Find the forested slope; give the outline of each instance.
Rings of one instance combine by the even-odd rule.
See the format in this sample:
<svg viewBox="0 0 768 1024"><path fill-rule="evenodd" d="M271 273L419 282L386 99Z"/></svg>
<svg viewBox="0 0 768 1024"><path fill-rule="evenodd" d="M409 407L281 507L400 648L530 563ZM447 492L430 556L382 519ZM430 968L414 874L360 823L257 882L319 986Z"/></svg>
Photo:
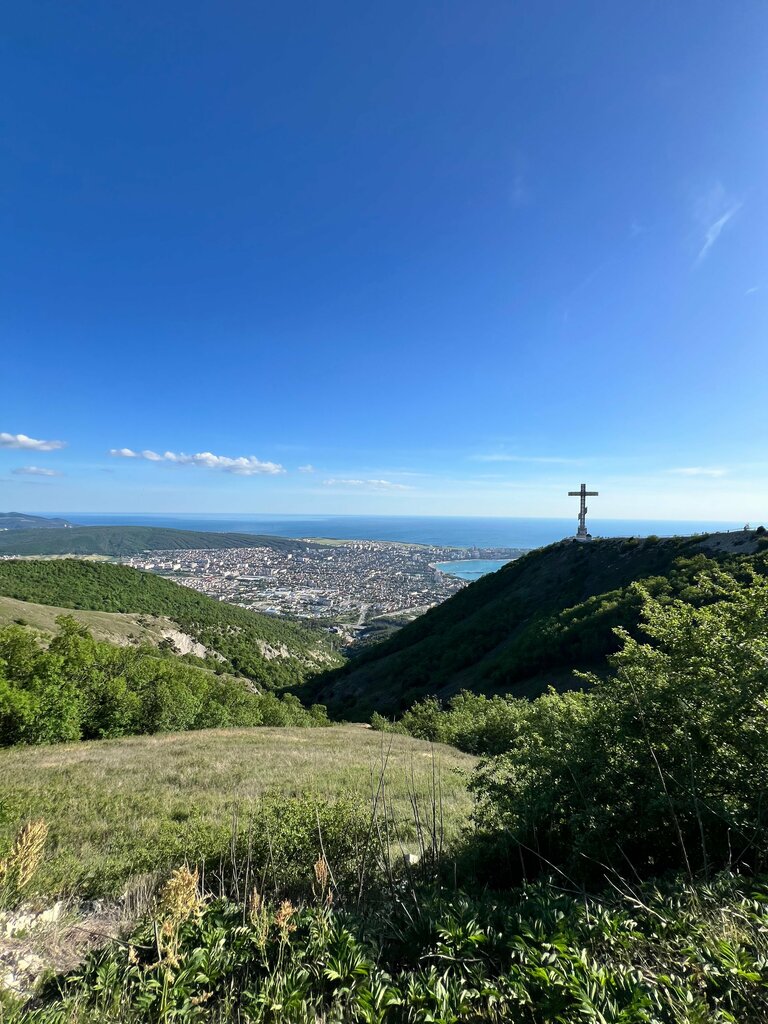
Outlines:
<svg viewBox="0 0 768 1024"><path fill-rule="evenodd" d="M389 639L318 681L313 695L340 713L362 717L375 710L389 714L399 712L427 694L447 696L463 689L534 696L551 684L564 688L579 685L573 670L602 670L606 656L619 648L614 627L636 628L640 601L630 584L643 579L653 594L673 596L686 593L697 574L713 560L730 564L745 560L765 565L766 536L760 531L692 538L605 539L585 545L565 541L532 552L472 584Z"/></svg>
<svg viewBox="0 0 768 1024"><path fill-rule="evenodd" d="M15 530L46 529L56 529L69 528L73 525L63 518L53 518L36 516L23 513L7 512L9 513L0 513L0 532Z"/></svg>
<svg viewBox="0 0 768 1024"><path fill-rule="evenodd" d="M109 612L138 613L166 617L178 624L181 630L224 658L229 667L268 688L300 685L308 674L341 662L326 634L314 628L256 613L211 598L159 576L120 565L72 559L48 560L0 560L0 595L17 599L67 608Z"/></svg>
<svg viewBox="0 0 768 1024"><path fill-rule="evenodd" d="M276 550L295 551L307 546L305 542L282 538L260 535L183 530L160 527L122 526L99 526L61 527L41 529L15 529L0 534L0 554L29 556L75 554L82 555L102 555L110 557L124 557L145 551L236 548L266 546Z"/></svg>

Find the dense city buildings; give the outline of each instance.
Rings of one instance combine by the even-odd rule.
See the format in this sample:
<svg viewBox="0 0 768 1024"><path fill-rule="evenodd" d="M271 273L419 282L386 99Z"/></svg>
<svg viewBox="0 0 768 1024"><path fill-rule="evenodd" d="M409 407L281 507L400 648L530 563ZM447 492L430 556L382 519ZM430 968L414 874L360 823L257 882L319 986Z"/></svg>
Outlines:
<svg viewBox="0 0 768 1024"><path fill-rule="evenodd" d="M324 620L337 627L360 628L380 616L414 617L457 592L467 583L438 569L435 565L468 557L464 549L367 541L308 542L289 552L265 546L232 549L153 552L124 559L126 565L159 573L210 596L262 612ZM484 557L515 557L519 552L508 549L483 550Z"/></svg>

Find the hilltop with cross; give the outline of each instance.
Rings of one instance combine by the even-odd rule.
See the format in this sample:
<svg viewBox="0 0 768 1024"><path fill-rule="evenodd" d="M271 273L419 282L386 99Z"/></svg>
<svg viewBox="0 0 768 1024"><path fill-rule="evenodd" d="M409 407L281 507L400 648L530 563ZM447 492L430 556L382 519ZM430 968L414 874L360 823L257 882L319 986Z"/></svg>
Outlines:
<svg viewBox="0 0 768 1024"><path fill-rule="evenodd" d="M568 492L568 496L576 496L580 498L580 509L578 517L578 526L575 540L581 542L586 542L591 541L592 537L587 530L586 523L586 515L588 510L586 500L587 496L598 496L599 492L595 491L588 491L586 483L581 483L579 491L572 491Z"/></svg>

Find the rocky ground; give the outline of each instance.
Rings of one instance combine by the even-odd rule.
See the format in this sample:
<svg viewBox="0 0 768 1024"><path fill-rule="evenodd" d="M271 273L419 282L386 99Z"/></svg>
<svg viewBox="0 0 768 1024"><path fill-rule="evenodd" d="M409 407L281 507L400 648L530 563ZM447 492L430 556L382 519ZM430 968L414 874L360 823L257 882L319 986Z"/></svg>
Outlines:
<svg viewBox="0 0 768 1024"><path fill-rule="evenodd" d="M44 908L24 906L11 911L0 911L0 992L6 991L22 999L30 997L42 976L57 975L74 969L90 951L128 931L136 918L136 908L100 900L84 902L60 900Z"/></svg>

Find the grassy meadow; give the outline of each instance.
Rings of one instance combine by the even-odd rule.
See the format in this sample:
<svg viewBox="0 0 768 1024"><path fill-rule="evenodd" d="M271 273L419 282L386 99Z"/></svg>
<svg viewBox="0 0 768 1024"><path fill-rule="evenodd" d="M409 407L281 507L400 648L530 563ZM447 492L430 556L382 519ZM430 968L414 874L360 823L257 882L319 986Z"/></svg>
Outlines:
<svg viewBox="0 0 768 1024"><path fill-rule="evenodd" d="M163 686L68 623L44 651L17 626L0 635L0 707L20 737L0 752L0 932L15 929L0 950L0 1019L9 1024L246 1024L456 1024L460 1021L494 1024L761 1024L768 1019L768 633L768 577L762 562L734 564L732 574L704 559L688 586L689 564L671 592L662 581L631 589L642 638L624 632L606 671L582 691L546 694L532 701L464 693L445 707L433 699L422 700L393 725L379 716L376 729L333 725L285 702L283 727L205 728L197 723L193 685ZM119 940L104 947L104 926L79 949L99 946L68 977L46 978L46 971L73 969L56 956L106 910ZM137 735L94 740L100 726L122 728L121 701L135 693L141 713L127 720ZM58 894L73 896L50 927L42 917ZM188 702L187 733L167 723ZM201 688L212 707L227 695ZM84 740L73 744L69 714ZM119 688L127 672L134 690Z"/></svg>
<svg viewBox="0 0 768 1024"><path fill-rule="evenodd" d="M446 836L454 835L468 819L471 803L465 780L476 759L451 748L401 736L386 736L354 725L312 729L294 728L220 729L34 747L19 747L0 750L0 849L7 846L20 823L32 817L45 819L50 829L46 855L34 882L37 894L117 895L142 875L189 860L213 860L229 851L235 817L239 831L247 830L249 818L265 800L310 796L326 802L370 802L384 767L388 804L407 835L412 816L411 795L428 811L433 793L439 788Z"/></svg>

